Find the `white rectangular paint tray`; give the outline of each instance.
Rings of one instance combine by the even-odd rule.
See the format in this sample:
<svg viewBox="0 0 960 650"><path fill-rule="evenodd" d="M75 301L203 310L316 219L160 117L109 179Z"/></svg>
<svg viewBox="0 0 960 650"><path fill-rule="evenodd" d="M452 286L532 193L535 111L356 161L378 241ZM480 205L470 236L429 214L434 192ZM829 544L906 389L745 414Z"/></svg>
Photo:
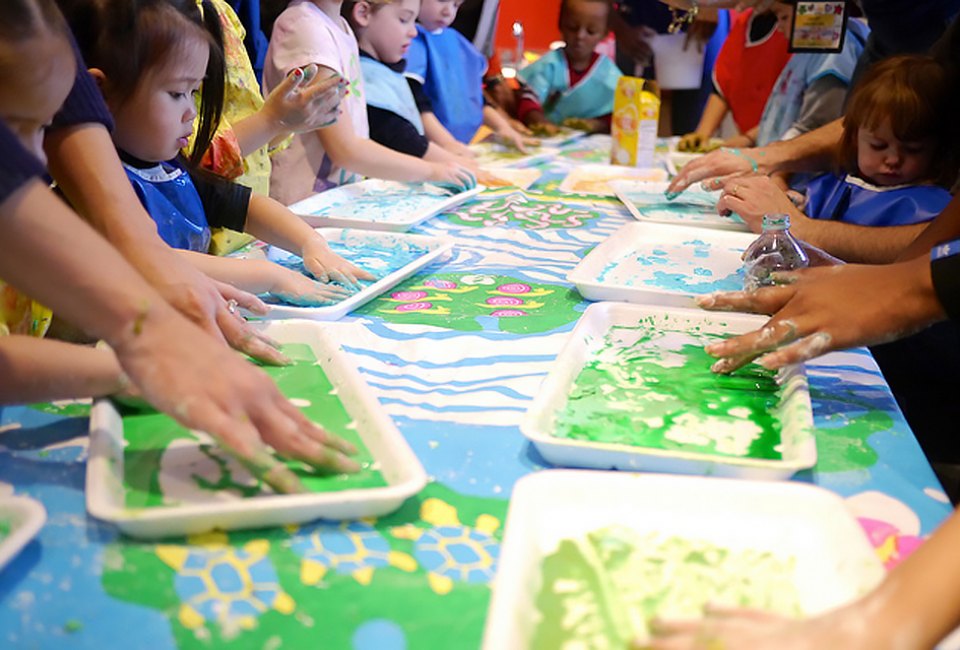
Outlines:
<svg viewBox="0 0 960 650"><path fill-rule="evenodd" d="M794 560L793 580L803 615L811 616L845 604L868 591L882 579L884 571L864 533L837 495L815 486L793 483L767 483L728 479L550 469L523 478L514 486L482 647L486 650L519 650L527 648L540 617L534 602L542 583L541 566L544 558L554 552L563 539L580 538L591 532L614 525L626 526L641 534L656 534L706 542L735 551L754 550Z"/></svg>
<svg viewBox="0 0 960 650"><path fill-rule="evenodd" d="M449 191L431 184L411 184L374 179L366 180L341 186L316 194L291 205L289 209L314 227L336 227L403 232L472 198L484 189L480 186L451 195Z"/></svg>
<svg viewBox="0 0 960 650"><path fill-rule="evenodd" d="M707 475L770 480L787 479L798 471L814 467L817 457L812 411L806 375L801 366L789 366L778 374L781 396L775 410L780 422L781 445L779 459L729 455L681 449L677 450L574 439L554 436L557 414L566 407L571 389L584 366L593 359L611 328L642 326L664 332L700 332L710 334L740 334L755 329L763 324L764 318L746 315L617 303L602 303L589 306L558 356L520 423L520 429L547 461L559 466Z"/></svg>
<svg viewBox="0 0 960 650"><path fill-rule="evenodd" d="M356 251L356 257L344 255L346 259L364 268L363 260L368 259L371 265L365 268L380 278L361 290L334 304L314 307L304 307L281 304L271 304L267 319L305 318L329 321L339 319L388 290L440 258L454 247L452 239L445 237L347 229L321 228L317 231L333 246L344 246ZM389 251L395 249L403 250L422 249L424 253L399 268L390 270L380 266L385 261L374 256L372 251ZM279 248L269 247L266 252L267 258L276 262L298 258Z"/></svg>
<svg viewBox="0 0 960 650"><path fill-rule="evenodd" d="M209 457L200 450L201 441L185 441L175 449L176 461L165 465L161 456L158 482L168 503L151 507L129 508L125 506L123 421L110 400L97 400L91 413L90 447L86 481L87 511L99 519L113 523L125 533L142 539L205 532L214 529L226 530L284 525L319 519L347 519L382 516L395 510L424 487L427 479L423 467L356 369L336 342L324 333L321 325L310 321L289 321L261 323L265 334L282 343L301 343L309 346L337 392L344 407L355 423L357 433L373 457L374 464L386 482L385 486L303 494L283 495L267 492L245 497L232 490L203 490L193 487L195 473L210 466ZM226 454L234 477L250 476Z"/></svg>
<svg viewBox="0 0 960 650"><path fill-rule="evenodd" d="M756 237L749 234L648 223L630 222L621 227L589 253L566 277L586 299L597 301L621 301L684 307L695 306L695 296L721 291L742 290L741 254Z"/></svg>

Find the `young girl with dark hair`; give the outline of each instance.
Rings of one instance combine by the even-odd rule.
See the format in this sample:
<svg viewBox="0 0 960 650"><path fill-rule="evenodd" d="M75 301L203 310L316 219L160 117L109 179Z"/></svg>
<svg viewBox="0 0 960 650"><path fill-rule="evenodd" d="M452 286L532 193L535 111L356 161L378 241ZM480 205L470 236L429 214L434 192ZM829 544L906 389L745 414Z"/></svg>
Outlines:
<svg viewBox="0 0 960 650"><path fill-rule="evenodd" d="M249 189L198 171L195 166L206 150L216 130L222 104L224 67L219 41L220 29L217 14L207 0L199 8L194 0L70 0L63 4L91 73L96 78L116 121L112 136L130 180L164 240L173 247L206 254L212 225L243 231L302 256L307 269L323 283L336 279L342 286L321 284L269 262L217 258L206 255L193 256L191 260L208 275L255 293L269 293L294 304L323 304L342 297L358 278L373 279L332 252L323 238L286 208L267 197L252 195ZM193 130L194 94L200 93L200 127L188 161L180 155Z"/></svg>

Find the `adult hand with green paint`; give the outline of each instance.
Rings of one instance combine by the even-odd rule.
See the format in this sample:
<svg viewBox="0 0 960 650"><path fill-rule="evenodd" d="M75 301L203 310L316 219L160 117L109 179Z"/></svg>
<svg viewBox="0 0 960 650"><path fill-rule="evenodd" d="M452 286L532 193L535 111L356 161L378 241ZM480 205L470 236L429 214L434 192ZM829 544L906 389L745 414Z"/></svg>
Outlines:
<svg viewBox="0 0 960 650"><path fill-rule="evenodd" d="M805 361L831 351L886 342L907 336L944 318L944 312L934 292L928 258L920 257L910 261L887 265L853 265L827 266L774 274L775 280L784 284L755 291L710 294L697 299L698 305L704 309L772 314L772 318L759 330L709 345L705 351L719 359L712 368L715 372L728 373L754 360L768 370Z"/></svg>

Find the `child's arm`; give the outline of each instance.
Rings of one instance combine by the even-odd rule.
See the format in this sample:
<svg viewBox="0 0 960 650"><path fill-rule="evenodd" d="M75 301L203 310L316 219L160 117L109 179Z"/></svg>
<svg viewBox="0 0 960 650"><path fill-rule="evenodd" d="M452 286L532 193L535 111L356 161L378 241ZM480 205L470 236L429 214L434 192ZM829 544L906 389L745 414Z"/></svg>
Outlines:
<svg viewBox="0 0 960 650"><path fill-rule="evenodd" d="M466 158L473 158L477 156L468 146L458 141L443 125L432 112L425 112L421 114L426 136L429 141L458 156Z"/></svg>
<svg viewBox="0 0 960 650"><path fill-rule="evenodd" d="M312 64L303 68L296 68L266 97L262 109L233 125L233 130L244 157L266 145L288 134L309 131L329 124L336 121L340 102L345 89L345 83L342 77L331 69Z"/></svg>
<svg viewBox="0 0 960 650"><path fill-rule="evenodd" d="M251 194L245 230L259 239L301 256L307 270L324 283L332 280L350 287L357 286L357 279L374 280L374 276L350 263L332 251L323 237L283 205L271 198Z"/></svg>
<svg viewBox="0 0 960 650"><path fill-rule="evenodd" d="M537 144L535 139L526 138L514 129L503 115L493 107L489 106L484 106L483 111L483 123L494 131L499 138L523 152L526 152L526 146Z"/></svg>
<svg viewBox="0 0 960 650"><path fill-rule="evenodd" d="M348 170L368 176L404 182L431 182L464 190L472 188L477 182L469 169L455 164L430 162L393 151L368 139L356 136L349 114L344 112L336 123L315 131L325 151L335 164Z"/></svg>
<svg viewBox="0 0 960 650"><path fill-rule="evenodd" d="M252 293L273 295L291 304L303 306L316 306L327 305L341 300L350 294L349 290L336 285L324 284L315 281L302 274L269 261L219 257L188 251L177 251L204 273L218 280Z"/></svg>
<svg viewBox="0 0 960 650"><path fill-rule="evenodd" d="M55 340L14 335L0 337L0 373L8 380L0 382L0 404L26 403L64 399L108 396L126 389L130 383L112 350L67 343Z"/></svg>

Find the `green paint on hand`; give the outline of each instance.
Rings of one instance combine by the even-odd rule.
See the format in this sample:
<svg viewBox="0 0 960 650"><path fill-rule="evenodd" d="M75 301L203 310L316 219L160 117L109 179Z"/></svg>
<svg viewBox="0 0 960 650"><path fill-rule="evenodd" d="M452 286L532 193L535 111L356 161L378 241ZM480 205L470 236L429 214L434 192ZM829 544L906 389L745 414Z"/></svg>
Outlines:
<svg viewBox="0 0 960 650"><path fill-rule="evenodd" d="M694 332L676 332L642 324L638 327L614 327L577 376L565 407L557 414L554 436L603 443L615 443L668 450L780 460L781 425L777 413L781 392L773 372L752 365L727 376L712 373L710 367L715 360L704 352L703 345L718 337Z"/></svg>
<svg viewBox="0 0 960 650"><path fill-rule="evenodd" d="M599 650L628 647L632 641L650 641L650 621L657 617L680 620L700 618L707 604L758 609L788 616L798 616L802 613L794 581L794 558L779 558L770 553L752 550L734 551L703 541L639 533L623 527L612 527L589 533L584 539L562 540L558 550L545 558L542 565L541 586L534 602L541 618L534 631L530 648L534 650L591 648Z"/></svg>
<svg viewBox="0 0 960 650"><path fill-rule="evenodd" d="M143 412L124 416L124 469L125 505L130 508L146 508L170 505L161 485L162 466L165 458L170 456L173 443L186 443L208 459L212 474L193 474L192 478L197 489L214 492L229 491L244 497L254 496L263 492L264 484L245 475L235 476L240 467L218 445L206 444L196 446L197 436L165 415L154 412ZM353 427L353 421L309 346L302 344L283 345L283 352L293 361L292 366L263 366L264 370L272 377L283 394L296 401L308 419L318 423L330 432L353 443L359 451L353 458L364 467L356 474L341 474L314 469L298 461L287 461L289 465L310 492L328 492L359 488L381 487L387 484L381 473L373 467L373 458ZM198 452L191 452L191 460L196 460Z"/></svg>

